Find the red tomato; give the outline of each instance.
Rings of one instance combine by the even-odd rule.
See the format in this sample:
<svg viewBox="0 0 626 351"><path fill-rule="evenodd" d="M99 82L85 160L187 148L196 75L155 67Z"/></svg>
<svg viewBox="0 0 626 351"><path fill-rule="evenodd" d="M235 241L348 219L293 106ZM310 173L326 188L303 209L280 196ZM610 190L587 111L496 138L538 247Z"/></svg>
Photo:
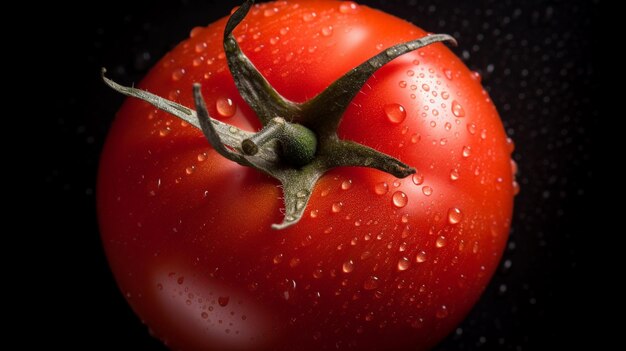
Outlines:
<svg viewBox="0 0 626 351"><path fill-rule="evenodd" d="M340 139L352 140L389 154L416 168L417 173L403 180L369 168L336 168L318 181L302 221L280 232L269 227L282 220L279 183L259 171L233 163L216 153L199 130L137 99L128 99L121 108L109 135L101 161L98 188L99 218L104 246L118 284L136 313L168 345L175 350L422 350L433 346L457 325L479 297L497 266L509 231L514 191L510 157L511 149L497 112L479 81L451 51L439 43L405 54L382 67L365 85L345 113L338 130ZM273 86L287 98L300 102L310 99L348 71L387 47L424 36L425 31L396 17L350 2L328 1L284 1L256 5L234 33L243 50ZM226 18L205 27L192 29L190 37L165 56L138 87L193 108L192 83L200 82L211 116L252 132L261 127L256 116L239 95L224 58L222 39Z"/></svg>

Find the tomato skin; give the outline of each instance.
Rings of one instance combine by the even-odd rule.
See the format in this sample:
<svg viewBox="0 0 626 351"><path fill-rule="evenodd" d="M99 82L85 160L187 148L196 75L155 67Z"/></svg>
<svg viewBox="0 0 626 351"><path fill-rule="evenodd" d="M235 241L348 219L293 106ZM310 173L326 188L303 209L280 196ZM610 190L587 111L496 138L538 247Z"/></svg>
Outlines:
<svg viewBox="0 0 626 351"><path fill-rule="evenodd" d="M234 164L212 150L201 132L139 100L127 99L115 120L102 155L98 187L98 210L103 241L115 278L134 310L173 350L314 350L335 349L376 350L428 349L454 328L477 300L498 263L509 229L514 191L509 145L496 110L471 72L443 44L435 44L397 58L374 74L346 112L339 129L340 138L357 141L393 156L418 169L418 175L399 180L380 171L362 168L337 168L323 177L314 190L304 218L294 227L276 232L269 225L280 222L281 194L276 182L260 172ZM334 1L264 3L254 8L235 33L244 52L281 94L297 102L310 99L346 72L386 47L426 35L422 30L409 23L370 8ZM245 129L256 130L261 125L239 95L224 60L221 44L225 18L198 30L160 61L138 87L193 108L191 86L200 81L211 116Z"/></svg>

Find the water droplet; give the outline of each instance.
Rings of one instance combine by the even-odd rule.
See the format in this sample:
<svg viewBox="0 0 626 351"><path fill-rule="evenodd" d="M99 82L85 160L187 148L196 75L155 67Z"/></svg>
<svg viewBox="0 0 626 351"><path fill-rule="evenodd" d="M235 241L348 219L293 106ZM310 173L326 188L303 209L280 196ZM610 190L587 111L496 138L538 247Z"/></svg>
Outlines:
<svg viewBox="0 0 626 351"><path fill-rule="evenodd" d="M206 312L202 312L201 314L201 318L206 319L208 318L208 313Z"/></svg>
<svg viewBox="0 0 626 351"><path fill-rule="evenodd" d="M364 283L363 286L365 290L372 290L377 288L379 283L379 278L375 276L371 276L367 278Z"/></svg>
<svg viewBox="0 0 626 351"><path fill-rule="evenodd" d="M421 251L416 255L416 259L415 259L417 263L422 263L426 261L426 253L425 251Z"/></svg>
<svg viewBox="0 0 626 351"><path fill-rule="evenodd" d="M407 70L406 75L407 73L407 76L411 77L415 75L415 72L412 70Z"/></svg>
<svg viewBox="0 0 626 351"><path fill-rule="evenodd" d="M439 115L439 111L437 109L433 109L432 112L432 113L434 116L438 116Z"/></svg>
<svg viewBox="0 0 626 351"><path fill-rule="evenodd" d="M218 297L218 304L223 307L227 306L229 302L229 297L227 296L222 296Z"/></svg>
<svg viewBox="0 0 626 351"><path fill-rule="evenodd" d="M200 42L195 45L195 52L198 53L202 52L203 51L207 48L207 43L205 42Z"/></svg>
<svg viewBox="0 0 626 351"><path fill-rule="evenodd" d="M278 8L274 7L272 7L265 9L263 12L264 17L269 17L274 15L279 12Z"/></svg>
<svg viewBox="0 0 626 351"><path fill-rule="evenodd" d="M352 181L350 180L346 180L342 182L341 187L342 190L347 190L351 188L352 186Z"/></svg>
<svg viewBox="0 0 626 351"><path fill-rule="evenodd" d="M313 271L313 274L312 274L315 279L320 279L323 275L323 270L320 268L318 268Z"/></svg>
<svg viewBox="0 0 626 351"><path fill-rule="evenodd" d="M280 254L276 254L278 255L274 256L273 260L272 260L274 264L280 264L283 260L283 255L282 253Z"/></svg>
<svg viewBox="0 0 626 351"><path fill-rule="evenodd" d="M471 77L476 80L480 82L482 78L479 72L475 71L474 70L471 74Z"/></svg>
<svg viewBox="0 0 626 351"><path fill-rule="evenodd" d="M461 221L463 216L461 210L455 207L454 207L449 209L448 214L448 222L451 224L457 224Z"/></svg>
<svg viewBox="0 0 626 351"><path fill-rule="evenodd" d="M168 127L166 127L159 130L159 136L163 137L168 135L169 133L170 135L171 129Z"/></svg>
<svg viewBox="0 0 626 351"><path fill-rule="evenodd" d="M410 261L408 258L404 257L403 257L398 261L397 266L398 271L403 271L407 270L410 266Z"/></svg>
<svg viewBox="0 0 626 351"><path fill-rule="evenodd" d="M280 39L280 37L276 36L271 38L270 39L269 41L271 45L274 45L278 43Z"/></svg>
<svg viewBox="0 0 626 351"><path fill-rule="evenodd" d="M447 139L445 138L441 138L439 142L440 145L443 146L447 144Z"/></svg>
<svg viewBox="0 0 626 351"><path fill-rule="evenodd" d="M173 81L178 81L184 76L186 72L185 69L181 68L180 69L176 69L172 74L172 76L171 76Z"/></svg>
<svg viewBox="0 0 626 351"><path fill-rule="evenodd" d="M293 268L299 265L300 263L300 259L298 258L293 258L289 261L289 265L292 269Z"/></svg>
<svg viewBox="0 0 626 351"><path fill-rule="evenodd" d="M419 185L423 183L424 179L424 177L422 173L418 171L412 175L412 180L415 185Z"/></svg>
<svg viewBox="0 0 626 351"><path fill-rule="evenodd" d="M423 194L427 196L430 196L432 194L433 190L430 186L424 186L422 189Z"/></svg>
<svg viewBox="0 0 626 351"><path fill-rule="evenodd" d="M340 212L343 206L343 203L341 202L336 202L331 205L331 210L333 213L337 213Z"/></svg>
<svg viewBox="0 0 626 351"><path fill-rule="evenodd" d="M438 319L442 319L447 317L448 315L448 310L446 306L447 305L442 305L438 310L437 309L436 316Z"/></svg>
<svg viewBox="0 0 626 351"><path fill-rule="evenodd" d="M434 121L430 121L430 126L433 128L435 128L437 124L436 121L432 120Z"/></svg>
<svg viewBox="0 0 626 351"><path fill-rule="evenodd" d="M441 94L441 97L445 100L447 100L449 97L449 93L447 91L443 91Z"/></svg>
<svg viewBox="0 0 626 351"><path fill-rule="evenodd" d="M342 271L345 273L349 273L353 271L354 267L354 262L351 260L347 260L349 261L344 262L342 266Z"/></svg>
<svg viewBox="0 0 626 351"><path fill-rule="evenodd" d="M471 154L471 147L469 146L464 146L462 150L462 156L466 158L470 156Z"/></svg>
<svg viewBox="0 0 626 351"><path fill-rule="evenodd" d="M348 14L356 12L358 8L358 6L355 2L349 1L344 1L346 2L342 2L339 7L339 12L343 14Z"/></svg>
<svg viewBox="0 0 626 351"><path fill-rule="evenodd" d="M473 135L476 133L476 125L473 123L471 123L467 125L467 129L470 134Z"/></svg>
<svg viewBox="0 0 626 351"><path fill-rule="evenodd" d="M378 195L382 195L386 194L389 190L389 187L387 183L385 182L379 182L381 183L377 183L374 187L374 192Z"/></svg>
<svg viewBox="0 0 626 351"><path fill-rule="evenodd" d="M460 118L465 116L465 112L463 108L460 103L455 100L453 100L451 105L452 111L452 112L455 116Z"/></svg>
<svg viewBox="0 0 626 351"><path fill-rule="evenodd" d="M510 153L512 153L514 151L515 147L514 141L511 138L507 137L506 142L509 152Z"/></svg>
<svg viewBox="0 0 626 351"><path fill-rule="evenodd" d="M392 201L393 205L399 208L405 207L407 205L408 199L407 195L403 192L401 191L396 191L392 196Z"/></svg>
<svg viewBox="0 0 626 351"><path fill-rule="evenodd" d="M427 84L422 84L422 88L423 90L428 92L429 90L430 92L430 86Z"/></svg>
<svg viewBox="0 0 626 351"><path fill-rule="evenodd" d="M296 283L294 280L288 279L284 279L280 284L279 282L279 287L280 295L283 299L288 300L293 297L296 287Z"/></svg>
<svg viewBox="0 0 626 351"><path fill-rule="evenodd" d="M452 169L450 173L450 179L453 181L455 181L459 179L459 173L458 169L454 168L456 169Z"/></svg>
<svg viewBox="0 0 626 351"><path fill-rule="evenodd" d="M420 64L419 60L415 59L412 61L413 64L417 66L418 65Z"/></svg>
<svg viewBox="0 0 626 351"><path fill-rule="evenodd" d="M402 88L406 88L407 84L407 82L403 80L401 81L399 81L399 86Z"/></svg>
<svg viewBox="0 0 626 351"><path fill-rule="evenodd" d="M323 36L328 37L332 35L333 33L333 27L331 26L327 26L322 28L321 32Z"/></svg>
<svg viewBox="0 0 626 351"><path fill-rule="evenodd" d="M388 119L391 123L398 124L404 121L406 117L406 112L405 108L401 105L396 103L392 103L384 106L384 110L386 115Z"/></svg>
<svg viewBox="0 0 626 351"><path fill-rule="evenodd" d="M194 172L195 168L195 166L190 166L185 169L185 173L188 175L190 175Z"/></svg>
<svg viewBox="0 0 626 351"><path fill-rule="evenodd" d="M304 22L310 22L314 20L317 16L317 13L315 12L311 12L309 13L305 13L302 18L303 18Z"/></svg>
<svg viewBox="0 0 626 351"><path fill-rule="evenodd" d="M444 69L443 71L444 75L448 80L452 80L453 78L453 74L451 70L449 69Z"/></svg>
<svg viewBox="0 0 626 351"><path fill-rule="evenodd" d="M318 216L319 212L318 210L311 210L310 213L310 217L312 218L316 218Z"/></svg>
<svg viewBox="0 0 626 351"><path fill-rule="evenodd" d="M486 140L487 136L487 131L486 129L482 129L480 134L480 138L483 140Z"/></svg>
<svg viewBox="0 0 626 351"><path fill-rule="evenodd" d="M416 143L420 141L421 139L421 135L416 133L411 136L411 143L415 144Z"/></svg>
<svg viewBox="0 0 626 351"><path fill-rule="evenodd" d="M177 283L180 285L182 285L184 282L184 277L180 277L177 279Z"/></svg>
<svg viewBox="0 0 626 351"><path fill-rule="evenodd" d="M446 244L446 240L445 236L442 235L437 238L435 243L437 248L441 248L445 246Z"/></svg>
<svg viewBox="0 0 626 351"><path fill-rule="evenodd" d="M229 98L218 98L216 102L216 108L219 115L226 118L228 117L232 117L235 113L237 108L233 101Z"/></svg>

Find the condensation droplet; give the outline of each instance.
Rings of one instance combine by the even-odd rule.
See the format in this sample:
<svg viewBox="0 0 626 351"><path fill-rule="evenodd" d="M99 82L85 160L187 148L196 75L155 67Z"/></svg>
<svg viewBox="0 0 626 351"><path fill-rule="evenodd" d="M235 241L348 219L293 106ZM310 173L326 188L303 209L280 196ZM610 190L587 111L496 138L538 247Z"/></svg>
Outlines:
<svg viewBox="0 0 626 351"><path fill-rule="evenodd" d="M352 180L346 180L342 182L341 187L342 190L347 190L351 188L352 186Z"/></svg>
<svg viewBox="0 0 626 351"><path fill-rule="evenodd" d="M450 179L453 181L455 181L459 179L459 173L458 169L454 168L456 169L452 169L450 173Z"/></svg>
<svg viewBox="0 0 626 351"><path fill-rule="evenodd" d="M416 143L420 141L421 139L421 135L416 133L411 136L411 143L415 144Z"/></svg>
<svg viewBox="0 0 626 351"><path fill-rule="evenodd" d="M436 313L436 317L439 319L442 319L447 317L448 315L448 310L446 305L442 305L437 311Z"/></svg>
<svg viewBox="0 0 626 351"><path fill-rule="evenodd" d="M476 125L472 123L471 123L467 125L467 129L470 134L473 135L476 133Z"/></svg>
<svg viewBox="0 0 626 351"><path fill-rule="evenodd" d="M448 214L448 222L451 224L457 224L461 221L463 216L461 210L455 207L454 207L449 209Z"/></svg>
<svg viewBox="0 0 626 351"><path fill-rule="evenodd" d="M209 315L208 314L207 312L202 312L201 314L201 318L206 319L207 319Z"/></svg>
<svg viewBox="0 0 626 351"><path fill-rule="evenodd" d="M430 196L432 194L433 190L430 186L424 186L422 189L423 194L427 196Z"/></svg>
<svg viewBox="0 0 626 351"><path fill-rule="evenodd" d="M341 202L336 202L331 205L331 210L333 213L337 213L341 211L343 207L343 203Z"/></svg>
<svg viewBox="0 0 626 351"><path fill-rule="evenodd" d="M407 270L410 266L410 261L408 258L404 257L403 257L398 261L397 266L398 271L403 271Z"/></svg>
<svg viewBox="0 0 626 351"><path fill-rule="evenodd" d="M407 82L403 80L401 81L399 81L398 85L400 86L398 87L405 88L406 88L407 84Z"/></svg>
<svg viewBox="0 0 626 351"><path fill-rule="evenodd" d="M379 284L379 278L375 276L371 276L367 278L364 283L363 286L365 290L373 290L377 288Z"/></svg>
<svg viewBox="0 0 626 351"><path fill-rule="evenodd" d="M332 35L333 33L333 27L331 26L327 26L322 28L321 32L323 36L328 37Z"/></svg>
<svg viewBox="0 0 626 351"><path fill-rule="evenodd" d="M424 179L424 177L422 173L418 171L412 175L412 180L415 185L419 185L423 183Z"/></svg>
<svg viewBox="0 0 626 351"><path fill-rule="evenodd" d="M168 135L169 133L170 135L171 129L168 127L166 127L159 130L159 136L163 137Z"/></svg>
<svg viewBox="0 0 626 351"><path fill-rule="evenodd" d="M223 307L227 306L230 298L227 296L221 296L219 297L218 298L218 304Z"/></svg>
<svg viewBox="0 0 626 351"><path fill-rule="evenodd" d="M355 2L351 1L345 1L340 4L339 8L339 12L343 14L348 14L356 12L358 8L358 6Z"/></svg>
<svg viewBox="0 0 626 351"><path fill-rule="evenodd" d="M480 133L480 137L482 140L486 140L487 136L487 131L486 129L482 129Z"/></svg>
<svg viewBox="0 0 626 351"><path fill-rule="evenodd" d="M449 93L447 91L443 91L441 94L441 97L445 100L447 100L449 97Z"/></svg>
<svg viewBox="0 0 626 351"><path fill-rule="evenodd" d="M195 170L195 166L190 166L185 169L185 173L188 175L191 175L194 171Z"/></svg>
<svg viewBox="0 0 626 351"><path fill-rule="evenodd" d="M444 75L448 80L452 80L453 79L453 75L451 70L449 69L444 69L443 71Z"/></svg>
<svg viewBox="0 0 626 351"><path fill-rule="evenodd" d="M280 254L276 254L278 255L274 256L273 260L272 260L274 264L279 264L283 261L283 257L284 257L282 253Z"/></svg>
<svg viewBox="0 0 626 351"><path fill-rule="evenodd" d="M353 271L354 267L354 262L351 260L347 260L349 261L344 262L342 266L342 271L345 273L349 273Z"/></svg>
<svg viewBox="0 0 626 351"><path fill-rule="evenodd" d="M444 125L444 127L446 131L450 131L452 128L452 124L450 122L446 122Z"/></svg>
<svg viewBox="0 0 626 351"><path fill-rule="evenodd" d="M425 251L421 251L416 255L416 259L415 259L417 263L422 263L426 261L426 253Z"/></svg>
<svg viewBox="0 0 626 351"><path fill-rule="evenodd" d="M272 7L265 9L263 12L264 17L269 17L274 15L279 12L278 8L274 7Z"/></svg>
<svg viewBox="0 0 626 351"><path fill-rule="evenodd" d="M407 70L406 75L407 73L407 76L411 77L415 75L415 72L412 70Z"/></svg>
<svg viewBox="0 0 626 351"><path fill-rule="evenodd" d="M317 13L315 12L311 12L309 13L305 13L302 18L306 22L310 22L314 20L317 16Z"/></svg>
<svg viewBox="0 0 626 351"><path fill-rule="evenodd" d="M469 146L464 146L462 150L462 156L466 158L470 156L471 154L471 147Z"/></svg>
<svg viewBox="0 0 626 351"><path fill-rule="evenodd" d="M401 105L396 103L392 103L384 106L384 110L386 115L388 119L391 123L398 124L404 121L406 117L406 112L405 108Z"/></svg>
<svg viewBox="0 0 626 351"><path fill-rule="evenodd" d="M312 218L316 218L318 216L319 212L318 210L311 210L310 213L310 217Z"/></svg>
<svg viewBox="0 0 626 351"><path fill-rule="evenodd" d="M392 201L393 205L399 208L405 207L406 206L408 202L408 198L406 194L404 192L400 191L396 191L392 196Z"/></svg>
<svg viewBox="0 0 626 351"><path fill-rule="evenodd" d="M387 183L385 182L379 182L381 183L377 183L374 187L374 192L378 195L383 195L389 192L389 187Z"/></svg>
<svg viewBox="0 0 626 351"><path fill-rule="evenodd" d="M181 68L180 69L176 69L172 74L172 76L171 76L173 81L178 81L184 76L186 72L185 69Z"/></svg>
<svg viewBox="0 0 626 351"><path fill-rule="evenodd" d="M429 90L430 92L430 86L427 84L422 84L422 88L423 90L428 92Z"/></svg>
<svg viewBox="0 0 626 351"><path fill-rule="evenodd" d="M195 45L195 52L198 53L202 52L203 51L207 48L207 43L205 42L200 42Z"/></svg>
<svg viewBox="0 0 626 351"><path fill-rule="evenodd" d="M451 105L452 111L452 112L455 116L460 118L465 116L465 112L463 108L459 102L455 100L453 100Z"/></svg>
<svg viewBox="0 0 626 351"><path fill-rule="evenodd" d="M446 244L446 240L445 236L439 236L436 240L435 244L437 248L441 248L445 246Z"/></svg>
<svg viewBox="0 0 626 351"><path fill-rule="evenodd" d="M233 101L229 98L218 98L216 102L216 108L219 115L226 118L228 117L232 117L235 113L237 108Z"/></svg>

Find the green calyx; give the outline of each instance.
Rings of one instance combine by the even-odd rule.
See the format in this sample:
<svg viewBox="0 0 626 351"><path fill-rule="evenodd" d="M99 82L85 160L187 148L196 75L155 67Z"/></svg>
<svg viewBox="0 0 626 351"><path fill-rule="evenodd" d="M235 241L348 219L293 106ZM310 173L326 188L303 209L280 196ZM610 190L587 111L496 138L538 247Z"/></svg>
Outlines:
<svg viewBox="0 0 626 351"><path fill-rule="evenodd" d="M189 108L142 90L119 85L104 76L104 68L102 73L105 83L120 93L141 99L161 109L182 119L201 130L213 148L224 157L232 161L264 172L281 182L284 194L285 216L282 223L271 225L275 229L286 228L298 222L301 218L317 181L324 173L333 168L349 166L374 168L401 178L415 173L415 169L390 156L358 143L339 139L336 132L344 112L352 100L375 71L398 56L436 42L447 41L456 43L451 36L444 34L432 35L388 48L348 72L311 100L303 103L292 102L279 94L260 73L240 48L231 32L245 17L255 1L247 0L231 15L225 29L224 38L224 47L228 64L236 85L242 97L256 113L264 128L256 133L245 131L210 117L201 94L199 84L194 84L195 111Z"/></svg>

